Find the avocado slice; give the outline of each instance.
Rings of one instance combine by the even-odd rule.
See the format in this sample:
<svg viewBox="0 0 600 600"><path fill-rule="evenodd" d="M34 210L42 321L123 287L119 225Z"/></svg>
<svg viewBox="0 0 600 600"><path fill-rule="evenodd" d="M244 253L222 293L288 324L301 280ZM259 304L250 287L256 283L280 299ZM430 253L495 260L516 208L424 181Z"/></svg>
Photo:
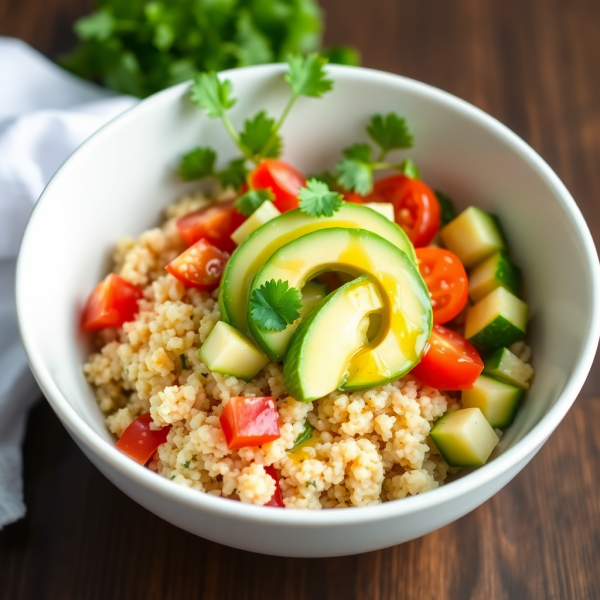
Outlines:
<svg viewBox="0 0 600 600"><path fill-rule="evenodd" d="M287 281L290 286L301 290L305 281L328 269L344 272L356 277L366 274L376 284L384 304L379 331L373 340L364 344L361 350L354 355L347 366L348 371L339 384L340 389L363 389L399 378L411 369L419 359L431 332L432 314L428 291L418 270L404 252L375 233L360 229L331 228L310 233L285 245L272 255L255 277L252 289L256 289L271 279ZM249 316L249 323L254 340L273 361L281 360L286 351L273 342L274 333L260 329ZM329 334L328 341L317 351L321 361L328 363L341 346L334 334ZM319 327L328 333L329 327L327 318L319 318ZM321 303L309 315L321 310Z"/></svg>
<svg viewBox="0 0 600 600"><path fill-rule="evenodd" d="M302 401L311 401L324 396L337 389L346 372L347 366L352 358L367 342L368 314L383 309L384 305L376 284L365 275L345 284L332 293L312 311L308 317L302 321L294 337L284 364L284 379L287 391L296 399Z"/></svg>
<svg viewBox="0 0 600 600"><path fill-rule="evenodd" d="M384 216L367 207L351 203L344 203L333 217L312 217L298 209L287 212L269 221L250 234L234 252L226 265L221 282L219 306L222 319L246 334L250 333L247 320L247 309L251 285L256 274L274 252L284 245L308 233L319 230L337 227L365 229L376 233L406 253L411 261L416 265L416 258L414 248L403 230Z"/></svg>

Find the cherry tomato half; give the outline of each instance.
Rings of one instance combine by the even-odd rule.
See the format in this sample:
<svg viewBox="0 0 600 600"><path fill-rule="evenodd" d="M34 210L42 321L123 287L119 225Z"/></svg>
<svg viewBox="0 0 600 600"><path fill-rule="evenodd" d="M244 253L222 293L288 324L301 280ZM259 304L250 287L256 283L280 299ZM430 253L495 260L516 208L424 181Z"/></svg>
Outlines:
<svg viewBox="0 0 600 600"><path fill-rule="evenodd" d="M276 198L272 202L281 213L294 209L298 207L298 193L300 189L306 185L306 179L299 171L289 164L279 160L273 159L265 159L250 173L249 178L250 187L254 189L270 189Z"/></svg>
<svg viewBox="0 0 600 600"><path fill-rule="evenodd" d="M138 301L143 295L141 289L131 284L112 272L94 288L87 301L82 318L82 329L86 331L94 331L109 327L120 327L125 322L132 320L139 310Z"/></svg>
<svg viewBox="0 0 600 600"><path fill-rule="evenodd" d="M187 286L205 290L210 290L218 287L223 270L229 257L227 253L212 245L204 239L200 239L165 267L167 271Z"/></svg>
<svg viewBox="0 0 600 600"><path fill-rule="evenodd" d="M359 204L363 204L368 201L366 197L359 194L355 192L347 191L343 191L344 201Z"/></svg>
<svg viewBox="0 0 600 600"><path fill-rule="evenodd" d="M276 470L273 466L266 466L264 468L267 474L271 476L274 479L276 487L273 495L269 501L264 506L269 506L280 507L284 508L285 506L282 499L281 491L279 483L279 476Z"/></svg>
<svg viewBox="0 0 600 600"><path fill-rule="evenodd" d="M170 426L155 429L151 429L152 419L150 413L144 413L132 422L125 430L116 445L119 450L140 464L145 464L153 455L159 446L166 442Z"/></svg>
<svg viewBox="0 0 600 600"><path fill-rule="evenodd" d="M191 246L199 240L203 238L216 247L230 253L237 247L230 236L245 220L244 216L237 211L234 206L234 200L217 203L185 215L177 220L176 226L180 235L187 246Z"/></svg>
<svg viewBox="0 0 600 600"><path fill-rule="evenodd" d="M220 423L226 438L229 449L237 449L249 446L257 446L279 438L280 434L276 404L273 397L263 397L251 398L242 396L231 398L220 416Z"/></svg>
<svg viewBox="0 0 600 600"><path fill-rule="evenodd" d="M415 247L423 247L429 244L439 228L441 213L439 203L435 194L426 184L419 180L400 174L381 179L374 184L373 190L367 197L367 202L388 202L394 205L397 224L402 227Z"/></svg>
<svg viewBox="0 0 600 600"><path fill-rule="evenodd" d="M420 272L429 291L433 312L433 319L434 323L442 324L448 322L459 314L467 303L468 295L468 280L464 267L456 255L447 250L434 247L416 248L416 254Z"/></svg>
<svg viewBox="0 0 600 600"><path fill-rule="evenodd" d="M440 325L435 324L424 354L419 364L412 369L411 373L426 385L439 390L460 390L472 388L475 381L483 369L483 363L475 347L460 335Z"/></svg>

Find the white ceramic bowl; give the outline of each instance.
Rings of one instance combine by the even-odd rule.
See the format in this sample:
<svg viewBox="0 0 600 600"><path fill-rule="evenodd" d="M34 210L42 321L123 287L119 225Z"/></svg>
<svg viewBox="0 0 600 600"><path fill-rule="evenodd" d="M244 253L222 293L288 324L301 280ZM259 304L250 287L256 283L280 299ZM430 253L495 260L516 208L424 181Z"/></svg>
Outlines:
<svg viewBox="0 0 600 600"><path fill-rule="evenodd" d="M550 168L527 144L493 118L447 93L405 78L366 69L330 67L336 89L321 100L301 99L284 125L285 158L307 173L333 166L345 146L364 139L364 126L373 114L394 111L406 117L417 142L410 154L420 167L424 181L454 197L462 207L472 204L497 212L506 231L511 252L524 273L525 295L531 310L530 335L537 377L512 427L508 429L490 463L429 493L372 507L316 511L277 510L222 499L179 486L138 465L117 450L81 369L90 344L79 328L81 308L92 287L105 275L111 250L118 237L137 234L158 222L163 208L190 187L180 184L174 172L180 155L199 143L218 148L221 160L232 158L235 150L219 122L209 120L187 100L187 84L177 86L149 98L106 126L73 154L48 185L29 222L20 253L17 278L17 300L22 337L34 373L47 399L83 452L118 487L143 506L177 526L205 538L242 549L275 555L315 557L358 553L386 547L426 534L468 513L502 488L528 463L557 426L577 396L591 367L599 336L599 265L593 241L574 200ZM281 64L227 71L239 100L231 115L236 126L262 108L278 115L288 96Z"/></svg>

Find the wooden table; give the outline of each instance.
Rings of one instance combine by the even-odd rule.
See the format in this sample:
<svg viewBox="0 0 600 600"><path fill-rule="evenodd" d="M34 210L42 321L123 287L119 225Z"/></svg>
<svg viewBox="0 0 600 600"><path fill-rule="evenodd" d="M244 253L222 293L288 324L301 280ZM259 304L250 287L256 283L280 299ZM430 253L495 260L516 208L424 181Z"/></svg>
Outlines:
<svg viewBox="0 0 600 600"><path fill-rule="evenodd" d="M187 534L140 508L100 475L77 448L45 402L38 404L31 414L24 450L27 517L0 533L0 597L8 599L211 599L348 600L435 599L600 599L600 378L597 365L573 408L548 443L521 474L489 502L462 519L421 539L382 551L350 557L326 559L290 559L269 557L231 549ZM573 193L595 235L600 240L600 72L600 2L576 0L322 0L327 13L327 42L349 42L362 49L365 65L406 75L449 91L487 111L521 135L549 162ZM71 21L90 10L88 0L0 0L0 33L20 37L52 57L72 46Z"/></svg>

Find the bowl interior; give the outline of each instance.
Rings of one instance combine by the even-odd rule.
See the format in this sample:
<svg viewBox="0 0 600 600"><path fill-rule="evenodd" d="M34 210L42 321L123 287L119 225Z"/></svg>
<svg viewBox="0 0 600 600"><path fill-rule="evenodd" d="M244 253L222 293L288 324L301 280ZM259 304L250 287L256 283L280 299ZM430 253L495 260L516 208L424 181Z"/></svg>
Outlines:
<svg viewBox="0 0 600 600"><path fill-rule="evenodd" d="M365 125L373 114L393 111L406 117L416 143L410 153L427 183L453 197L460 209L473 203L500 216L512 256L524 273L524 296L531 310L530 334L536 378L513 426L508 430L497 450L499 455L519 442L555 404L574 371L580 387L591 362L590 352L598 333L594 303L597 260L585 223L563 185L534 152L496 121L456 98L414 81L363 69L331 67L336 89L321 100L301 98L283 127L284 157L308 174L332 167L339 158L341 149L357 141L365 141ZM147 100L103 129L69 159L47 188L30 221L21 250L18 278L18 299L21 330L32 365L60 416L72 425L79 418L112 447L113 442L80 367L90 348L89 339L78 330L82 307L91 289L105 274L113 246L120 237L136 235L159 222L163 208L193 186L181 184L174 171L181 155L198 144L217 147L221 164L235 156L235 149L219 122L207 118L186 99L187 85L178 86ZM282 66L264 66L229 72L238 101L230 116L238 128L245 119L262 109L277 116L288 99L288 88L282 81Z"/></svg>

